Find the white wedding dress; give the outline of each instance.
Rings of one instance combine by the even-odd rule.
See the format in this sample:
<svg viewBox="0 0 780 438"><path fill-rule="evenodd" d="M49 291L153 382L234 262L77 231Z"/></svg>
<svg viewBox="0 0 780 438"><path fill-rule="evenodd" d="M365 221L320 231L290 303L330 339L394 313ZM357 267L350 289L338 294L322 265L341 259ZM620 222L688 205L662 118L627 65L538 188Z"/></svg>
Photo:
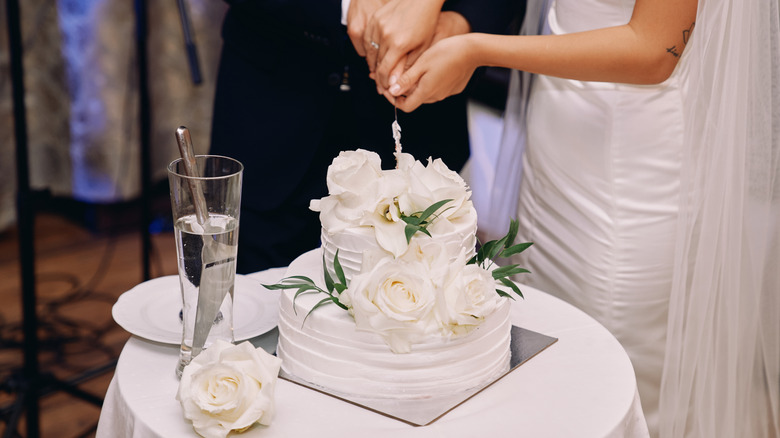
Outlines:
<svg viewBox="0 0 780 438"><path fill-rule="evenodd" d="M519 279L562 298L590 313L616 335L632 359L650 432L663 438L748 436L758 438L780 438L780 164L780 0L699 0L695 29L671 79L653 87L572 81L513 72L501 143L483 236L497 238L515 210L521 225L519 237L536 243L516 261L533 271ZM574 32L629 22L633 0L529 0L522 34ZM544 14L548 1L553 1L549 13Z"/></svg>
<svg viewBox="0 0 780 438"><path fill-rule="evenodd" d="M534 246L523 254L519 263L532 271L520 280L561 298L590 314L614 334L626 350L635 368L642 405L651 431L655 429L663 364L668 306L671 287L679 188L683 124L680 81L677 72L661 85L647 86L577 81L537 75L532 85L527 115L527 140L519 199L520 240L534 242ZM558 0L553 2L548 17L549 31L555 35L625 24L630 20L634 2L630 0Z"/></svg>

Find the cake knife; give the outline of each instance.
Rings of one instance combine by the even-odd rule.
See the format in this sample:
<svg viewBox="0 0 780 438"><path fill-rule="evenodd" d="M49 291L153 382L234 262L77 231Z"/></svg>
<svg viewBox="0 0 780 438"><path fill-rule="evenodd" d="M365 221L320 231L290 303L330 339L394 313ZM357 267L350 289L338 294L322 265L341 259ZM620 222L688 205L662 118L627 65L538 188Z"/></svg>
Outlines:
<svg viewBox="0 0 780 438"><path fill-rule="evenodd" d="M217 293L217 285L206 271L207 268L219 269L223 263L220 263L220 245L213 236L203 239L204 243L201 255L201 273L198 287L199 289L196 311L192 349L191 354L194 359L203 349L209 333L223 301L228 292L227 288L223 288ZM176 131L176 137L186 174L195 177L200 176L195 159L194 150L188 129L181 125ZM197 222L202 226L208 226L208 210L200 184L195 180L191 180L189 185L194 203Z"/></svg>

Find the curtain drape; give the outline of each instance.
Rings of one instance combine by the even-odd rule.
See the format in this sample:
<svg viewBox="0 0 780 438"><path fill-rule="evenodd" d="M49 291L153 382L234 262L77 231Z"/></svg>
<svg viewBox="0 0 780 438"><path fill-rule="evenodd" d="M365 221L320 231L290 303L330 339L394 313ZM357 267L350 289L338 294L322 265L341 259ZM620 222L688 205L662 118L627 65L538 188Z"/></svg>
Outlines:
<svg viewBox="0 0 780 438"><path fill-rule="evenodd" d="M54 195L92 203L108 203L132 200L140 194L140 156L138 132L138 77L136 67L134 2L121 0L25 0L20 3L24 58L25 90L31 187L38 190L47 189ZM226 6L224 2L211 0L186 0L200 57L203 83L196 87L190 80L177 1L148 1L148 55L152 109L152 174L155 181L165 180L165 165L178 154L174 137L176 126L187 125L192 133L197 153L206 152L208 145L216 67L221 45L220 28ZM0 74L0 231L13 222L15 207L15 167L11 86L9 74ZM8 47L5 26L5 0L0 0L0 71L8 71Z"/></svg>

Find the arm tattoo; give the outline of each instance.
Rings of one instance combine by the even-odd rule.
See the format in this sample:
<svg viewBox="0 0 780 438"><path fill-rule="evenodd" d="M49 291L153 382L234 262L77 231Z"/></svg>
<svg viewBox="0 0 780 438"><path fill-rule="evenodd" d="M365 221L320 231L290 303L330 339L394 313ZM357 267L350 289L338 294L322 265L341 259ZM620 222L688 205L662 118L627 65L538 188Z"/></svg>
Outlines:
<svg viewBox="0 0 780 438"><path fill-rule="evenodd" d="M683 45L687 45L694 27L695 26L695 22L687 29L683 30ZM679 57L680 55L676 45L666 49L667 53L669 53L675 57Z"/></svg>
<svg viewBox="0 0 780 438"><path fill-rule="evenodd" d="M695 25L694 21L689 28L683 31L683 43L686 44L688 43L690 37Z"/></svg>

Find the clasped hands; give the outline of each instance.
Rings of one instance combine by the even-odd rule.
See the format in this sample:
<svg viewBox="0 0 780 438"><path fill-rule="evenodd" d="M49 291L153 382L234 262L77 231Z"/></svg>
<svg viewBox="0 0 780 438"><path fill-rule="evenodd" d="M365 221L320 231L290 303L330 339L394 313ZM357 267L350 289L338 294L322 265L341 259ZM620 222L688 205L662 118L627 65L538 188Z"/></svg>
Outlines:
<svg viewBox="0 0 780 438"><path fill-rule="evenodd" d="M440 10L444 0L351 0L347 14L347 32L358 54L366 58L371 78L375 80L378 92L403 111L410 112L423 103L435 102L463 90L475 68L467 68L467 57L463 56L462 43L457 36L470 32L470 25L463 16L456 12Z"/></svg>

